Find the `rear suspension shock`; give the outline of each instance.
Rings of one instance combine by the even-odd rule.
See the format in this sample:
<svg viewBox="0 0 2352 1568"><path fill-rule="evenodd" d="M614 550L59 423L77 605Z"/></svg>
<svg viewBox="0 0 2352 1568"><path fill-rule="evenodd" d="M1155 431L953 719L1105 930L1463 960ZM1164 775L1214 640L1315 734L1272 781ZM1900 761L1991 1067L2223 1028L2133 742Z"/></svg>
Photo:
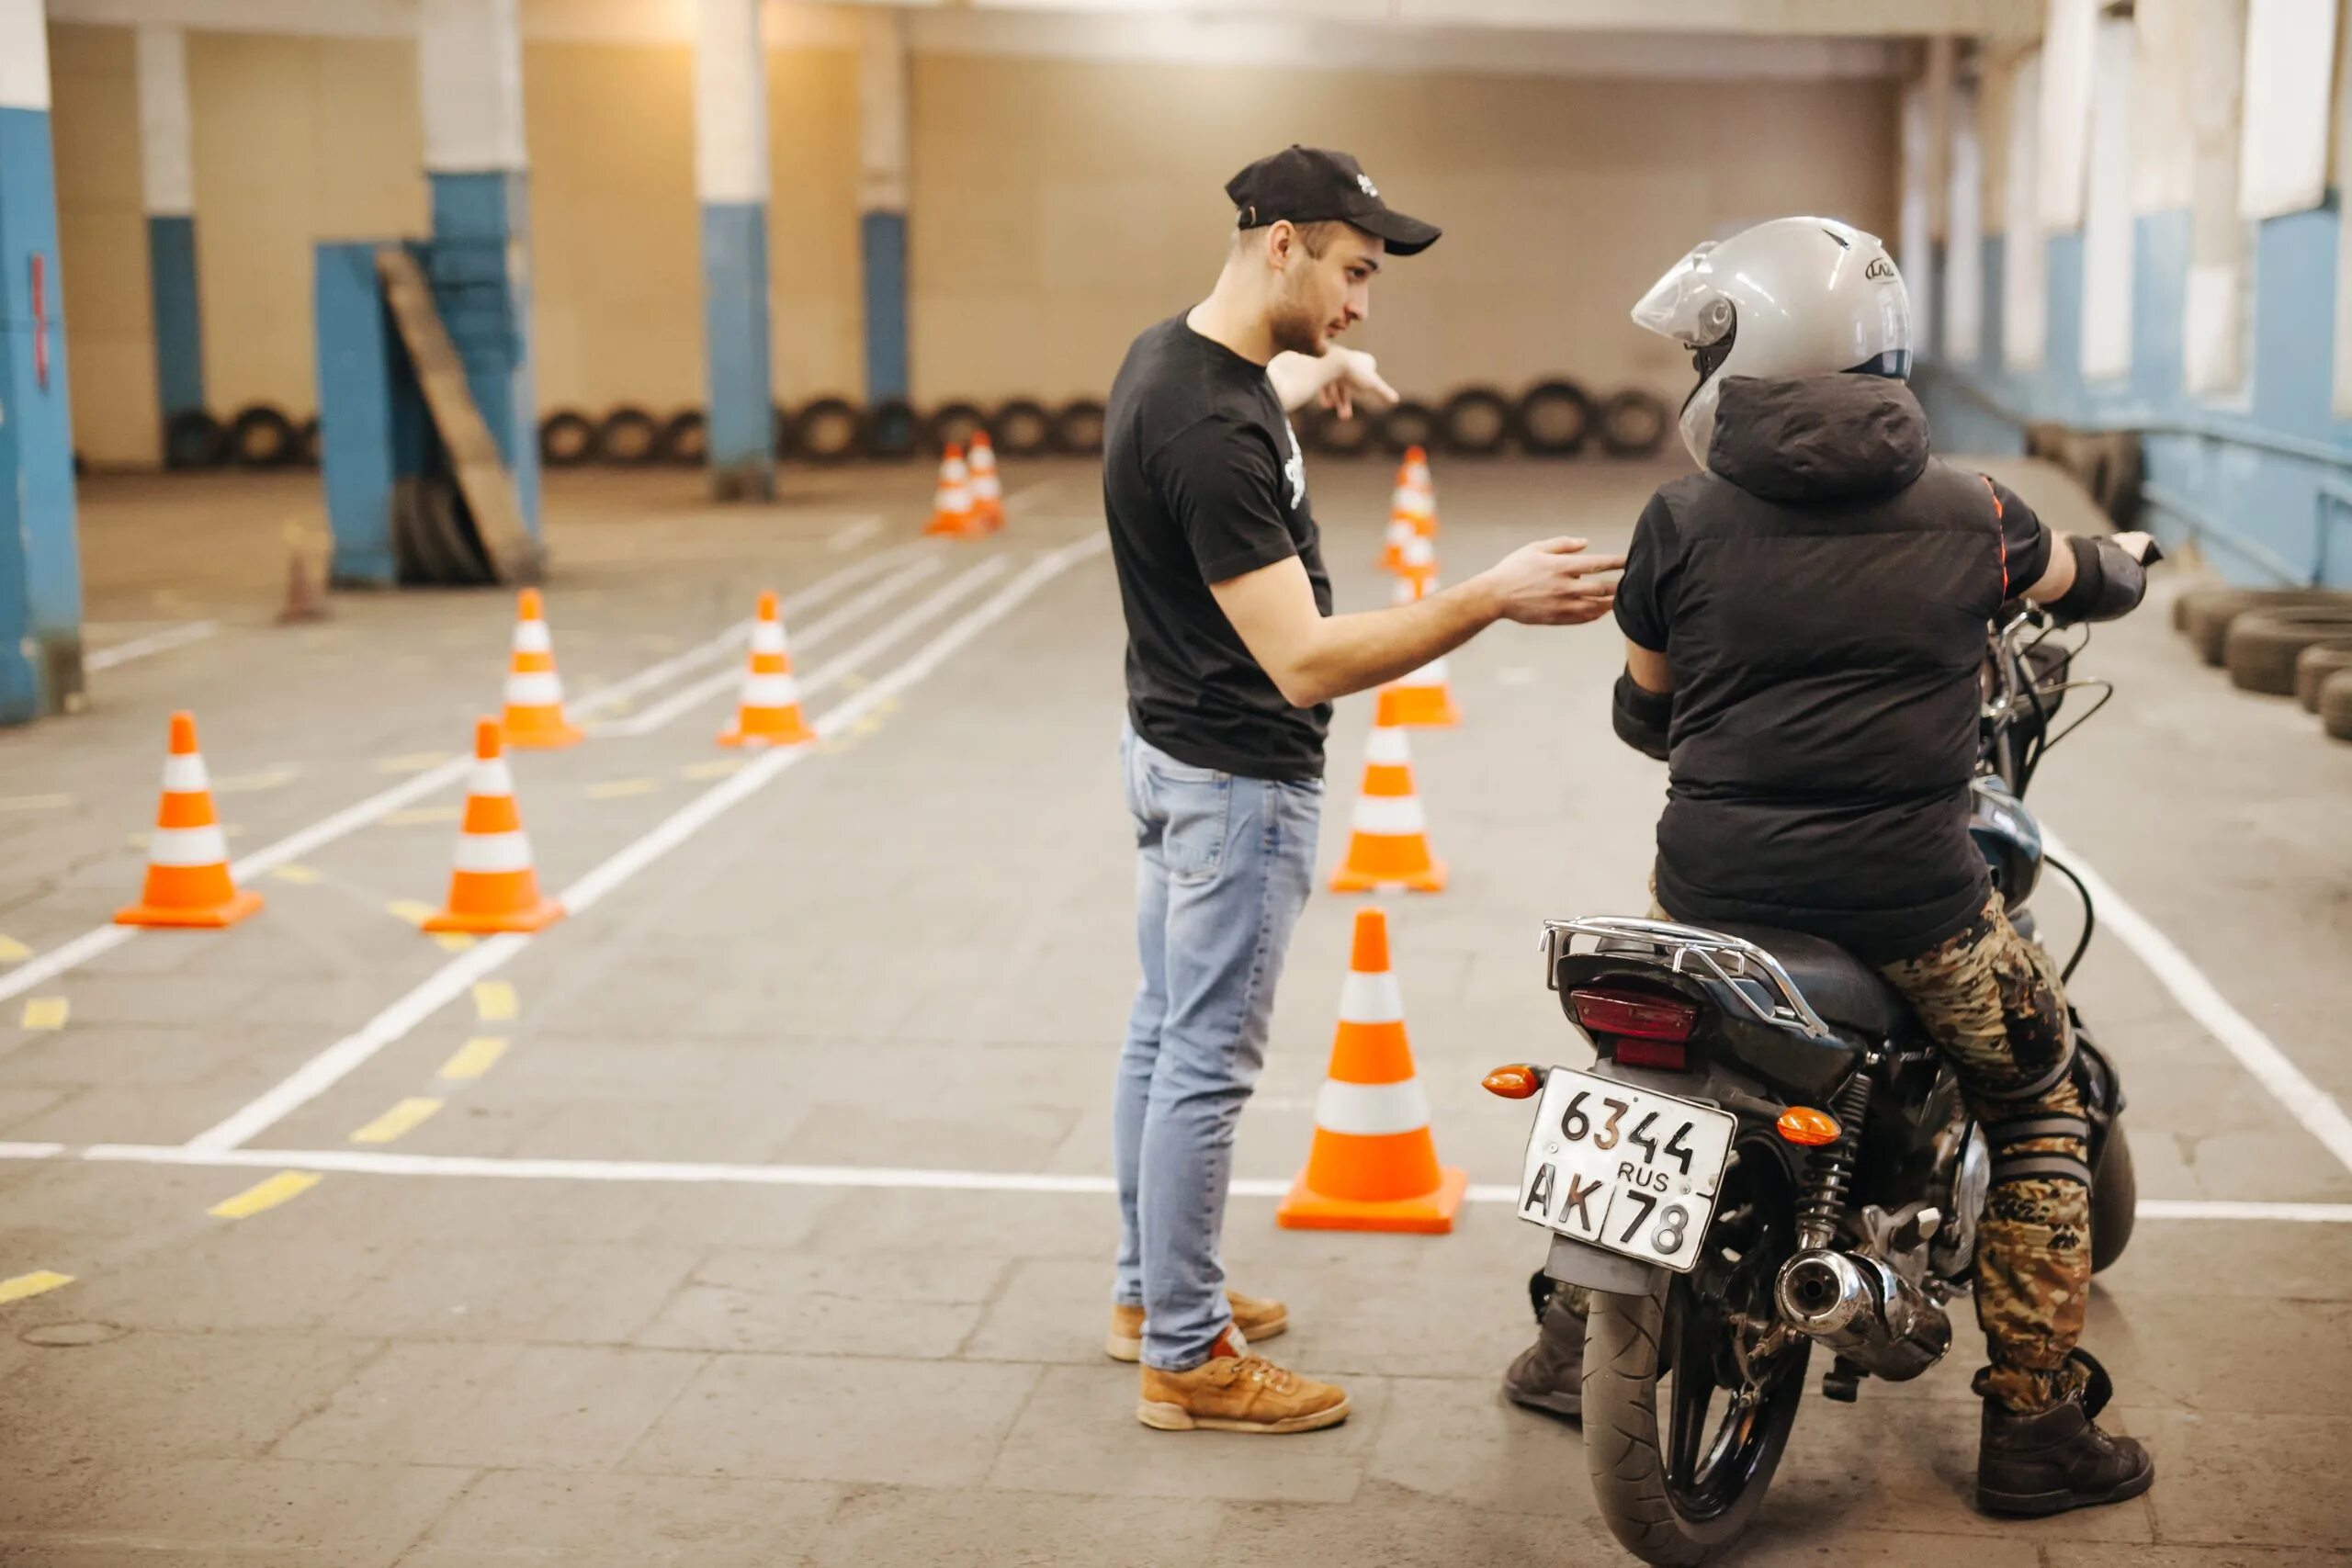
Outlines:
<svg viewBox="0 0 2352 1568"><path fill-rule="evenodd" d="M1804 1248L1817 1248L1830 1245L1845 1212L1863 1122L1872 1090L1867 1069L1856 1071L1832 1101L1833 1114L1840 1129L1838 1139L1814 1152L1802 1182L1796 1203L1798 1245Z"/></svg>

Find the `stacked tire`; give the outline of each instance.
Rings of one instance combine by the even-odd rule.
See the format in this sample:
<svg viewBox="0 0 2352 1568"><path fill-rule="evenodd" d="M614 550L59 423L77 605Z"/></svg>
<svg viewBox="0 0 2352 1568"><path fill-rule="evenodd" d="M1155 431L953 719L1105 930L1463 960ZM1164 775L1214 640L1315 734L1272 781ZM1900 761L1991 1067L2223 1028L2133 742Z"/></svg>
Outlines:
<svg viewBox="0 0 2352 1568"><path fill-rule="evenodd" d="M2208 665L2225 668L2233 685L2249 692L2291 698L2317 716L2325 733L2338 739L2352 740L2352 592L2314 589L2249 590L2208 588L2184 594L2175 607L2175 622Z"/></svg>

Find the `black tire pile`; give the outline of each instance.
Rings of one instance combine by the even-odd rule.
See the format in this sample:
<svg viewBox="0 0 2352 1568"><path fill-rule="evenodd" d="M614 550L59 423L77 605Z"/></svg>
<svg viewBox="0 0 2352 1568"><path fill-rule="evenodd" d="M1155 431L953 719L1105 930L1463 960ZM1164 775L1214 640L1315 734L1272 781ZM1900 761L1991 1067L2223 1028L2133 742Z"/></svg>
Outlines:
<svg viewBox="0 0 2352 1568"><path fill-rule="evenodd" d="M1411 446L1466 458L1516 452L1543 457L1573 457L1594 451L1612 457L1647 457L1665 450L1674 434L1674 414L1667 403L1649 392L1630 389L1599 399L1572 380L1551 378L1513 397L1487 386L1463 389L1435 405L1408 399L1381 414L1342 419L1321 408L1306 411L1295 419L1302 445L1325 457L1399 456ZM968 400L950 400L924 411L896 398L868 407L839 396L822 396L794 409L777 405L773 421L775 456L814 465L927 457L985 429L1001 458L1095 456L1102 450L1104 407L1086 397L1057 405L1020 397L991 407ZM571 409L552 412L540 423L541 457L546 467L701 465L708 450L704 415L690 409L662 419L647 409L625 404L595 416Z"/></svg>
<svg viewBox="0 0 2352 1568"><path fill-rule="evenodd" d="M243 407L225 421L206 411L186 411L168 419L164 429L164 462L169 469L200 469L232 466L250 469L317 467L320 459L320 424L315 415L300 421L271 403L258 402Z"/></svg>
<svg viewBox="0 0 2352 1568"><path fill-rule="evenodd" d="M2191 590L2175 602L2174 621L2207 665L2225 668L2233 684L2245 691L2293 698L2317 716L2326 735L2352 742L2352 592L2320 589L2209 589Z"/></svg>

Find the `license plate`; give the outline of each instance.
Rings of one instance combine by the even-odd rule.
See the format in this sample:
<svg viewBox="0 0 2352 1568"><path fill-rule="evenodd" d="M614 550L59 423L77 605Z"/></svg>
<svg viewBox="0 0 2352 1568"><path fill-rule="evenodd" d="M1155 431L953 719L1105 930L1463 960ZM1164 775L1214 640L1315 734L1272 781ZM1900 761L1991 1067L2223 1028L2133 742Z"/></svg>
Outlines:
<svg viewBox="0 0 2352 1568"><path fill-rule="evenodd" d="M1711 1107L1584 1073L1554 1067L1539 1103L1520 1187L1520 1217L1568 1236L1687 1274L1695 1267L1736 1128L1736 1117Z"/></svg>

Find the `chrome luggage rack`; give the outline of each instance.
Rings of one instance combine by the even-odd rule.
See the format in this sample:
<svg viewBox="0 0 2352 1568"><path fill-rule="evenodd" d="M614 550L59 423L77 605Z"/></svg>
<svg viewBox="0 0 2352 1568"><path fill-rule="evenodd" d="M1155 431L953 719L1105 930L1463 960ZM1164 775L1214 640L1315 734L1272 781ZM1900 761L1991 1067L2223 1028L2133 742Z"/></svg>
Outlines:
<svg viewBox="0 0 2352 1568"><path fill-rule="evenodd" d="M1643 949L1642 956L1659 963L1674 974L1695 973L1721 983L1759 1021L1777 1027L1794 1029L1815 1039L1835 1039L1834 1032L1815 1012L1780 963L1766 950L1743 939L1702 928L1631 917L1592 917L1544 922L1542 946L1546 959L1546 988L1557 989L1557 965L1579 936L1594 939L1597 952L1601 944ZM1773 1005L1769 1010L1753 992L1765 990Z"/></svg>

